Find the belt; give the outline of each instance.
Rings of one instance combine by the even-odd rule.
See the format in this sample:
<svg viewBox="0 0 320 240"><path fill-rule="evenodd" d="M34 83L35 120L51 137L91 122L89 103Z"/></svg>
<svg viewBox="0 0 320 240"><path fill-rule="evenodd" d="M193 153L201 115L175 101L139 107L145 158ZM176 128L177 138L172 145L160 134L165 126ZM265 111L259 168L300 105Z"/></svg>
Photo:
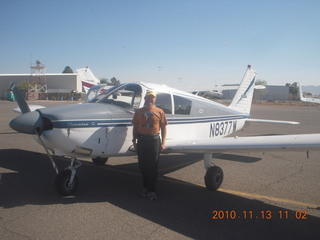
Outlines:
<svg viewBox="0 0 320 240"><path fill-rule="evenodd" d="M159 134L152 134L148 135L138 134L138 137L145 138L154 138L159 136Z"/></svg>

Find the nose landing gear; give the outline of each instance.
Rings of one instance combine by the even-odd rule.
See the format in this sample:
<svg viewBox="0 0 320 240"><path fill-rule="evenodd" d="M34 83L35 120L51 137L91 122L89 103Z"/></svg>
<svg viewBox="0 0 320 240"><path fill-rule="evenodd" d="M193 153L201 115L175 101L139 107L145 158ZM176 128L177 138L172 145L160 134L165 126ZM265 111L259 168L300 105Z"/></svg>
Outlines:
<svg viewBox="0 0 320 240"><path fill-rule="evenodd" d="M76 169L81 166L81 164L77 159L73 158L72 157L70 166L69 166L58 174L55 180L55 187L58 193L63 196L67 196L71 195L76 191L78 184L78 178L76 174Z"/></svg>

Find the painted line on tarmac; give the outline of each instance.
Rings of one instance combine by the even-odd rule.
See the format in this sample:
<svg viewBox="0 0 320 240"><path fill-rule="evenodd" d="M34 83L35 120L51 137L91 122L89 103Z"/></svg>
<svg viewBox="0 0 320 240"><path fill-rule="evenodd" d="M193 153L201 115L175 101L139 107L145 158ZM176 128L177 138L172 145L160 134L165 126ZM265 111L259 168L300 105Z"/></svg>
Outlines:
<svg viewBox="0 0 320 240"><path fill-rule="evenodd" d="M267 200L279 203L283 203L292 205L310 208L315 209L319 209L320 207L320 206L312 203L303 202L287 199L280 198L269 196L268 196L257 194L242 192L233 190L225 189L222 188L217 190L219 191L235 195L257 199L262 200Z"/></svg>
<svg viewBox="0 0 320 240"><path fill-rule="evenodd" d="M311 209L315 209L320 210L320 206L312 203L303 202L287 199L280 198L269 196L251 193L237 191L228 189L220 188L217 191L239 196L253 199L258 200L266 200L278 203L288 204L296 206L305 207ZM174 179L169 179L160 177L159 179L169 182L172 182L177 183L183 185L191 185L206 188L204 185L192 183L184 182L182 180Z"/></svg>
<svg viewBox="0 0 320 240"><path fill-rule="evenodd" d="M295 206L305 207L311 209L320 209L320 206L316 204L311 203L303 202L287 199L280 198L269 196L257 194L238 191L228 189L220 188L216 191L218 191L239 196L245 197L258 200L266 200L278 203L294 205ZM205 185L198 184L186 182L177 179L164 177L160 177L157 179L168 182L172 182L183 185L196 186L203 188L206 188ZM112 168L107 168L107 170L126 174L136 176L141 176L141 174L136 172L131 172L126 170L122 170L117 168L113 166ZM159 172L163 171L163 169L159 171ZM87 164L91 166L93 165L89 164Z"/></svg>

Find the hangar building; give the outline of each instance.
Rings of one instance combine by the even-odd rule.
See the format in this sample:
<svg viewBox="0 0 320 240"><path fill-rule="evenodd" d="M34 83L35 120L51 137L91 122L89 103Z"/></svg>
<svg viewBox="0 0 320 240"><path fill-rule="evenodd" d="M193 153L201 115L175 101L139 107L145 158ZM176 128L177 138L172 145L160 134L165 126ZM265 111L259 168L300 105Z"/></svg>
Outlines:
<svg viewBox="0 0 320 240"><path fill-rule="evenodd" d="M59 94L60 93L64 93L64 94L73 92L80 93L82 92L82 84L79 75L76 73L45 73L46 82L48 91L48 93L54 94L55 93ZM9 91L9 85L12 80L18 87L20 82L29 82L32 76L29 72L29 74L0 74L0 99L7 99Z"/></svg>
<svg viewBox="0 0 320 240"><path fill-rule="evenodd" d="M273 102L274 101L286 101L290 100L289 86L280 86L268 85L264 87L266 88L265 89L255 90L254 93L253 100L256 101L262 101L260 100ZM223 98L226 99L232 99L236 93L237 89L234 89L230 90L224 90L223 93Z"/></svg>

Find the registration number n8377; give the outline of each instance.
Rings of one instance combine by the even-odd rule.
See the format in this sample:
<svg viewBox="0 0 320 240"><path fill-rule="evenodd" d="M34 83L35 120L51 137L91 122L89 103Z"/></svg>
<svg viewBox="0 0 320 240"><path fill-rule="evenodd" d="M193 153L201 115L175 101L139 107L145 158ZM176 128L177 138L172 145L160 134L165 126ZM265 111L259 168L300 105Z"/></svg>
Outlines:
<svg viewBox="0 0 320 240"><path fill-rule="evenodd" d="M224 136L227 135L231 134L234 130L236 125L236 121L220 121L218 122L214 122L210 124L210 137Z"/></svg>

